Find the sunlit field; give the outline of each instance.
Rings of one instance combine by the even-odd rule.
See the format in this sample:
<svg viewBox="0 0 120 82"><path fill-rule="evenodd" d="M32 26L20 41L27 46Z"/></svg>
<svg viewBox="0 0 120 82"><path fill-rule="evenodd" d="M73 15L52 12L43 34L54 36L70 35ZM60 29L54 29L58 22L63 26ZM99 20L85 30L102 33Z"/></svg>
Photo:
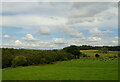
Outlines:
<svg viewBox="0 0 120 82"><path fill-rule="evenodd" d="M106 54L101 53L97 50L80 50L80 51L88 56L95 58L95 54L99 54L100 56L104 55L104 57L109 57L118 56L118 51L108 51L108 53Z"/></svg>
<svg viewBox="0 0 120 82"><path fill-rule="evenodd" d="M3 69L3 80L117 80L118 78L118 60L116 57L113 61L111 58L105 59L107 60L102 60L94 58L88 58L90 59L84 58L80 58L82 59L76 59L75 61L75 59L68 61L63 61L54 63L56 64L51 64L35 66L21 67L11 68L7 68Z"/></svg>

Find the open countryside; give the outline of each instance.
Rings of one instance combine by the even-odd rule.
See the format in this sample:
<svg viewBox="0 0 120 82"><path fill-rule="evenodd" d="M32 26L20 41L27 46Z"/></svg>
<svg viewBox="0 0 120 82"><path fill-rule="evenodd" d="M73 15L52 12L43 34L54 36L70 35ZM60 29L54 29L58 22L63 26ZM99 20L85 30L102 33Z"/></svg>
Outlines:
<svg viewBox="0 0 120 82"><path fill-rule="evenodd" d="M67 47L62 50L32 50L26 49L28 50L22 49L3 49L3 53L5 53L9 52L9 50L13 53L15 54L11 56L12 58L10 58L10 54L9 57L9 62L5 62L7 61L3 59L3 66L5 68L1 71L3 71L3 77L2 75L3 80L118 80L118 51L111 51L107 50L107 53L100 52L100 50L79 50L77 46L72 45L68 47ZM79 58L76 58L75 55L71 55L78 52L75 50L78 49L80 56ZM27 62L22 62L24 61L24 56L28 63L26 65L25 63ZM18 52L22 52L21 54L19 53L14 53L15 51ZM94 56L99 53L99 57ZM7 58L8 56L3 56L3 58ZM18 56L13 56L16 54ZM67 51L71 51L72 52L67 52ZM31 76L31 75L35 75L36 76ZM44 55L41 54L45 53L44 54ZM22 54L23 55L23 59L22 56ZM27 53L24 55L23 54ZM104 54L104 59L103 57ZM6 54L2 54L4 55ZM48 56L49 54L49 58ZM20 57L21 55L21 59ZM58 59L57 57L58 55ZM52 60L51 58L52 56ZM11 59L13 58L13 60ZM7 66L8 64L8 68ZM39 55L36 55L37 54ZM53 55L50 55L51 54Z"/></svg>

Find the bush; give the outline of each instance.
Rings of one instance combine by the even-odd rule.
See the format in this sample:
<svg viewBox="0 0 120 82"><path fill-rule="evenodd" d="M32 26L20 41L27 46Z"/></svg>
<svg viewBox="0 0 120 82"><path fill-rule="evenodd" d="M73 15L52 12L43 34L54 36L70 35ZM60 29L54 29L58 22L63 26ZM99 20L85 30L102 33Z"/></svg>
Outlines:
<svg viewBox="0 0 120 82"><path fill-rule="evenodd" d="M45 59L45 63L50 64L53 62L52 57L50 56L46 56Z"/></svg>
<svg viewBox="0 0 120 82"><path fill-rule="evenodd" d="M95 57L97 58L101 55L98 54L96 54Z"/></svg>
<svg viewBox="0 0 120 82"><path fill-rule="evenodd" d="M114 56L114 58L119 58L116 56Z"/></svg>
<svg viewBox="0 0 120 82"><path fill-rule="evenodd" d="M40 60L40 64L45 64L46 63L46 59L45 58L41 58Z"/></svg>
<svg viewBox="0 0 120 82"><path fill-rule="evenodd" d="M114 58L111 56L109 56L109 58Z"/></svg>
<svg viewBox="0 0 120 82"><path fill-rule="evenodd" d="M85 55L84 53L83 57L87 57L86 53Z"/></svg>
<svg viewBox="0 0 120 82"><path fill-rule="evenodd" d="M69 59L74 59L74 55L71 54L67 54L69 55L68 58Z"/></svg>
<svg viewBox="0 0 120 82"><path fill-rule="evenodd" d="M3 55L2 56L2 68L11 67L12 63L12 61L14 57L13 55L5 54Z"/></svg>
<svg viewBox="0 0 120 82"><path fill-rule="evenodd" d="M12 64L13 67L20 66L26 66L27 65L27 61L25 56L20 55L18 56L17 56L13 59Z"/></svg>

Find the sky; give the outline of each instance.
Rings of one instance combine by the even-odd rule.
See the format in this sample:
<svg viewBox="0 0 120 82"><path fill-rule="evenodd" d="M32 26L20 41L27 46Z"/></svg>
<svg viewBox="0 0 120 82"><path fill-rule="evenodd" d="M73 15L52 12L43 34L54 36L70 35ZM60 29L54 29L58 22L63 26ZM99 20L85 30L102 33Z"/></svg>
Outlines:
<svg viewBox="0 0 120 82"><path fill-rule="evenodd" d="M83 45L100 46L117 46L118 44L118 3L116 2L5 2L3 3L2 4L2 11L0 11L0 19L2 16L2 24L0 21L0 28L2 28L2 34L0 37L2 37L2 42L0 42L2 46L2 47L17 48L21 48L42 49L60 49L67 46L71 45L75 45L79 46Z"/></svg>

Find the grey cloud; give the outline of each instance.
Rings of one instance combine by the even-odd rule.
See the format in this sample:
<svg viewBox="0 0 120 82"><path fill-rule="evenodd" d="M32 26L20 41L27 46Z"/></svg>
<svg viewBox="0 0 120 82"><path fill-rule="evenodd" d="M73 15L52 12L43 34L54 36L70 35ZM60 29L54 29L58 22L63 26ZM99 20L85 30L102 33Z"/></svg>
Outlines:
<svg viewBox="0 0 120 82"><path fill-rule="evenodd" d="M60 25L62 26L58 26L57 29L58 31L69 36L73 38L77 38L84 37L82 33L77 31L76 29L72 28L69 27L65 25Z"/></svg>
<svg viewBox="0 0 120 82"><path fill-rule="evenodd" d="M47 27L41 27L37 33L39 33L43 35L51 35L51 30Z"/></svg>
<svg viewBox="0 0 120 82"><path fill-rule="evenodd" d="M72 3L73 8L72 6L72 11L68 16L69 21L70 19L69 24L79 23L86 22L92 22L96 20L96 16L101 13L111 8L116 7L113 5L117 5L118 4L114 3L106 2L108 3L104 2L80 2L76 3ZM108 18L111 16L107 15L106 19L110 19Z"/></svg>

